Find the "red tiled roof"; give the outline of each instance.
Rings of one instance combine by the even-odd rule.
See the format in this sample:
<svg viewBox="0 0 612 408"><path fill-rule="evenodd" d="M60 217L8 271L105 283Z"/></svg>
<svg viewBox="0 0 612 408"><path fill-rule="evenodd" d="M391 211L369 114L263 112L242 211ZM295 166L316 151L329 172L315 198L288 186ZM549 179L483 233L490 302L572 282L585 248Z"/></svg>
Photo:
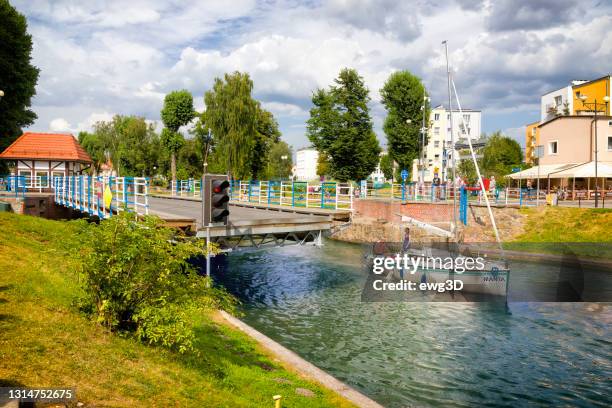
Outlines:
<svg viewBox="0 0 612 408"><path fill-rule="evenodd" d="M17 139L5 150L0 155L0 159L7 159L16 160L20 159L41 160L75 161L85 163L91 163L92 160L88 154L78 142L74 136L70 134L40 133L26 132Z"/></svg>

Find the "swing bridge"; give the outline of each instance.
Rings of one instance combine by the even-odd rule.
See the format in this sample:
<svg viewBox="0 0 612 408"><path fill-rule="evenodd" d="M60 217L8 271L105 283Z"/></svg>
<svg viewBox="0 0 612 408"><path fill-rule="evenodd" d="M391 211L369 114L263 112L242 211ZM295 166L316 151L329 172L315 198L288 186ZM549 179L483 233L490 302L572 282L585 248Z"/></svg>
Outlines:
<svg viewBox="0 0 612 408"><path fill-rule="evenodd" d="M222 248L231 250L244 247L257 247L312 244L321 246L323 233L332 230L333 220L349 220L352 203L352 189L343 195L334 183L323 183L317 188L306 185L305 188L292 186L293 192L289 198L287 185L263 182L257 186L236 182L230 191L230 217L227 225L218 224L202 225L201 187L194 182L180 190L183 194L152 194L149 179L142 177L83 176L62 176L51 179L50 187L55 204L104 220L124 211L135 213L140 216L157 215L169 225L188 231L196 238L205 238L210 242L218 243ZM13 190L26 190L26 180L15 179ZM191 197L184 194L188 190L192 192ZM293 204L287 207L288 199Z"/></svg>

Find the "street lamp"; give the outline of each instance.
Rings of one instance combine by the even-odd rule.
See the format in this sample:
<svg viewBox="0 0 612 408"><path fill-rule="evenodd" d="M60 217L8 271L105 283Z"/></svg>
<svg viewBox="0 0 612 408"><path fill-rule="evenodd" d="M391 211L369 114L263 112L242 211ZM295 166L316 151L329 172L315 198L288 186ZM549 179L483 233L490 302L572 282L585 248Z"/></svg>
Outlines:
<svg viewBox="0 0 612 408"><path fill-rule="evenodd" d="M579 92L578 97L581 101L584 107L593 108L594 116L593 120L591 123L591 130L594 122L595 126L594 136L595 140L595 208L599 207L598 206L598 198L599 194L598 189L598 153L597 120L597 115L599 110L598 106L604 106L604 114L606 113L608 104L611 99L607 95L603 97L603 103L598 103L596 98L593 102L585 102L588 100L588 96Z"/></svg>
<svg viewBox="0 0 612 408"><path fill-rule="evenodd" d="M421 183L423 184L425 183L424 178L424 165L425 167L424 158L425 140L425 136L427 129L425 126L425 122L426 106L430 99L426 94L423 98L423 103L421 107L422 115L422 125L421 132L422 136L421 141Z"/></svg>
<svg viewBox="0 0 612 408"><path fill-rule="evenodd" d="M2 90L0 90L0 100L4 95L4 91Z"/></svg>

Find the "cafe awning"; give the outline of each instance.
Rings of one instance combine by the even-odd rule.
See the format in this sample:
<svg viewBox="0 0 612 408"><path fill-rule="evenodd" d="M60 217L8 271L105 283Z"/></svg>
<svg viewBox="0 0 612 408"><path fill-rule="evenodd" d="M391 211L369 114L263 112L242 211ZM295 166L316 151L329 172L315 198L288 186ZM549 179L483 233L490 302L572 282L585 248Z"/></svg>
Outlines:
<svg viewBox="0 0 612 408"><path fill-rule="evenodd" d="M573 167L577 165L576 163L571 163L569 164L559 164L543 165L535 166L531 168L515 173L510 174L506 176L511 178L515 180L522 179L547 178L549 174L554 172L561 171L567 168Z"/></svg>
<svg viewBox="0 0 612 408"><path fill-rule="evenodd" d="M549 174L550 178L595 178L595 162L591 161L568 168L558 170ZM606 162L597 162L597 178L607 177L605 178L612 177L612 163Z"/></svg>

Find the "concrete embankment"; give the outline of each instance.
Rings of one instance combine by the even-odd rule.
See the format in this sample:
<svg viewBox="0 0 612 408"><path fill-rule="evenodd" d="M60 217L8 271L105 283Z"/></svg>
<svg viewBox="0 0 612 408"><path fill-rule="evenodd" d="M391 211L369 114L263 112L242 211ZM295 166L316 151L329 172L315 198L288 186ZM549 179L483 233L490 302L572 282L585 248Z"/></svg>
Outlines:
<svg viewBox="0 0 612 408"><path fill-rule="evenodd" d="M318 382L327 388L339 394L359 407L368 408L383 408L381 405L347 385L300 357L295 353L276 342L250 326L238 319L221 310L221 314L225 320L233 326L244 332L268 350L280 360L307 378L314 380Z"/></svg>

